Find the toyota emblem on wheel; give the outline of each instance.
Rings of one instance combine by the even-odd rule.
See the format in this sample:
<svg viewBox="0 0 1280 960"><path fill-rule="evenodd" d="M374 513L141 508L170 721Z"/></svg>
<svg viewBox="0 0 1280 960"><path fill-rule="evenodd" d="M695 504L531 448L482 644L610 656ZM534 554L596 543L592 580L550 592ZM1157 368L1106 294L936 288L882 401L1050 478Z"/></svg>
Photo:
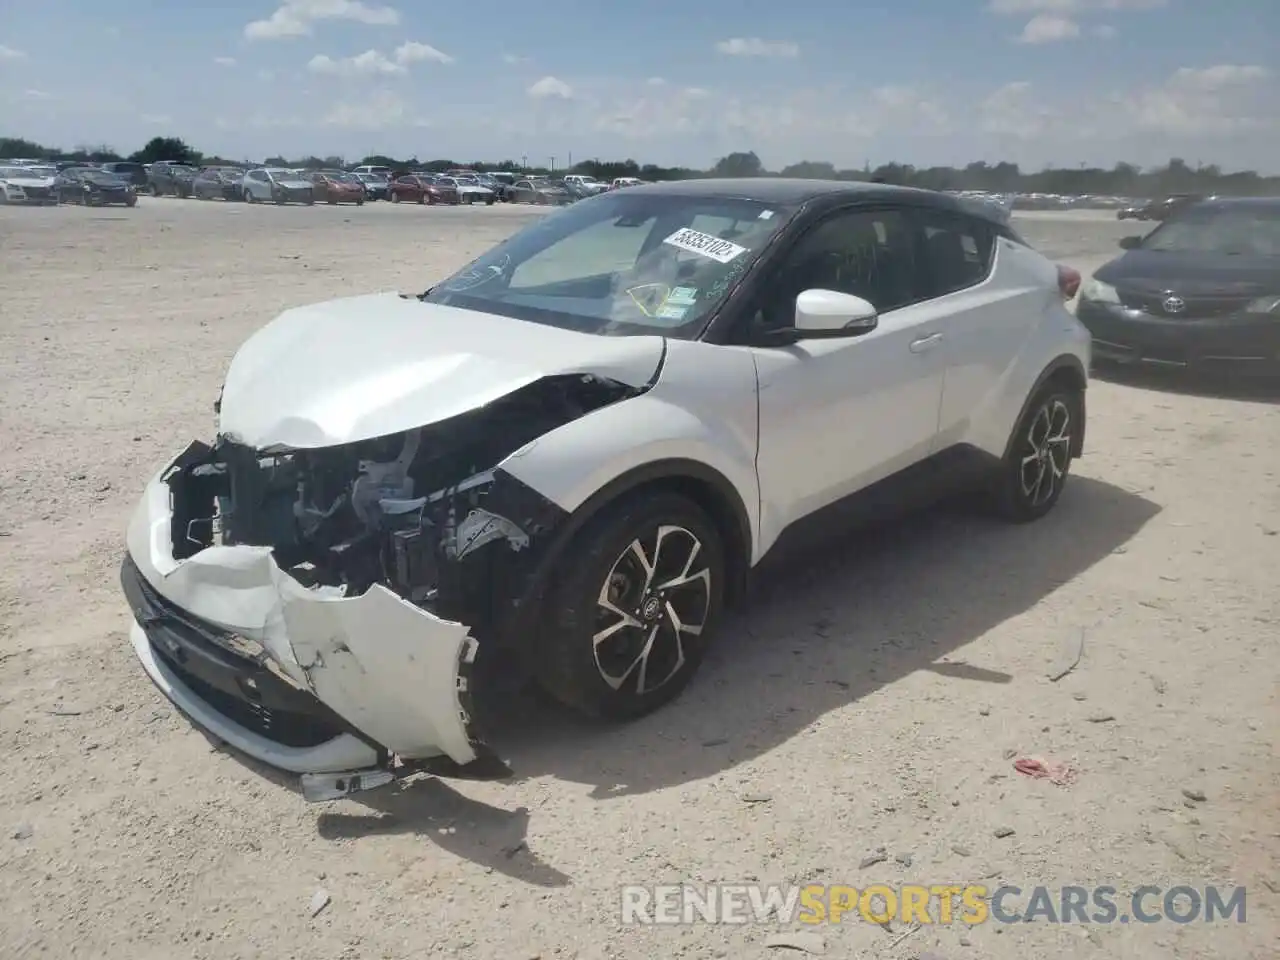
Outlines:
<svg viewBox="0 0 1280 960"><path fill-rule="evenodd" d="M1181 313L1185 308L1185 302L1182 298L1170 295L1163 301L1162 306L1165 312L1171 314Z"/></svg>

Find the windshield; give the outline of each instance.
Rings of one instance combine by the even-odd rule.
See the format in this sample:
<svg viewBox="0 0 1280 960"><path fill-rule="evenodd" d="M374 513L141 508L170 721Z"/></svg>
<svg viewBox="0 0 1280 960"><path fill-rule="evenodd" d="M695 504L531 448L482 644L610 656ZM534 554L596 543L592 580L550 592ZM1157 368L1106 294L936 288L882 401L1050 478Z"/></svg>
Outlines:
<svg viewBox="0 0 1280 960"><path fill-rule="evenodd" d="M1144 250L1161 252L1280 257L1280 206L1223 206L1193 207L1167 221L1146 237L1140 247Z"/></svg>
<svg viewBox="0 0 1280 960"><path fill-rule="evenodd" d="M751 200L706 197L606 194L526 227L434 288L424 297L429 302L498 314L557 327L605 335L661 334L688 339L697 335L707 319L791 213Z"/></svg>
<svg viewBox="0 0 1280 960"><path fill-rule="evenodd" d="M119 184L121 181L121 177L99 170L84 169L86 170L75 170L74 173L80 179L102 184Z"/></svg>
<svg viewBox="0 0 1280 960"><path fill-rule="evenodd" d="M277 180L296 180L301 179L301 176L292 170L273 168L266 171L271 178Z"/></svg>
<svg viewBox="0 0 1280 960"><path fill-rule="evenodd" d="M191 167L183 165L171 165L166 168L161 168L173 175L180 175L184 176L188 175L193 176L197 174L197 171Z"/></svg>
<svg viewBox="0 0 1280 960"><path fill-rule="evenodd" d="M45 168L19 167L2 167L0 170L0 179L19 178L38 178L49 175L40 171Z"/></svg>

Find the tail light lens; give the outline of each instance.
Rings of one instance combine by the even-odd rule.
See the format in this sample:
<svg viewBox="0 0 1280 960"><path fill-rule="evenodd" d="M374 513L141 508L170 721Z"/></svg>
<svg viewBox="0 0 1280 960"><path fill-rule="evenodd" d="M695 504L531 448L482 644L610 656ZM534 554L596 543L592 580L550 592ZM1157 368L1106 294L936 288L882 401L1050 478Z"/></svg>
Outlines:
<svg viewBox="0 0 1280 960"><path fill-rule="evenodd" d="M1077 295L1082 281L1082 276L1078 271L1064 265L1057 265L1059 290L1064 300L1071 300Z"/></svg>

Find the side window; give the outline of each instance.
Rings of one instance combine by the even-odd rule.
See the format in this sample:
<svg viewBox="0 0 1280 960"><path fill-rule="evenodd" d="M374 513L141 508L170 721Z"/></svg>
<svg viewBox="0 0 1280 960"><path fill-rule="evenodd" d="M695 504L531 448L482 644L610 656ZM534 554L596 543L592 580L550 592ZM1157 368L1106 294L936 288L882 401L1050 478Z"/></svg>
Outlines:
<svg viewBox="0 0 1280 960"><path fill-rule="evenodd" d="M914 263L914 246L910 222L898 210L839 212L809 230L788 254L777 272L753 321L757 328L779 329L792 325L796 296L808 289L828 289L865 298L882 314L925 298Z"/></svg>
<svg viewBox="0 0 1280 960"><path fill-rule="evenodd" d="M994 229L977 218L957 216L921 211L919 217L922 230L923 247L932 280L929 296L936 297L977 285L989 275L994 257Z"/></svg>

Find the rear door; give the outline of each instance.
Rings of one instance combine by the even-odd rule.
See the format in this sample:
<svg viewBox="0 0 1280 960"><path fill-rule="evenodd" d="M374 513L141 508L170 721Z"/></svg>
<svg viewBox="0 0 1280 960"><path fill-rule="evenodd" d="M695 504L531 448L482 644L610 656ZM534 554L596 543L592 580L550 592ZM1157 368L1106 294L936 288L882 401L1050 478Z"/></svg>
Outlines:
<svg viewBox="0 0 1280 960"><path fill-rule="evenodd" d="M918 209L914 212L929 300L916 308L931 316L939 337L945 364L937 446L939 450L963 439L973 419L982 416L986 405L999 393L996 389L1015 360L1051 292L1037 266L1042 258L1026 247L1001 235L1001 229L984 218L941 210Z"/></svg>

